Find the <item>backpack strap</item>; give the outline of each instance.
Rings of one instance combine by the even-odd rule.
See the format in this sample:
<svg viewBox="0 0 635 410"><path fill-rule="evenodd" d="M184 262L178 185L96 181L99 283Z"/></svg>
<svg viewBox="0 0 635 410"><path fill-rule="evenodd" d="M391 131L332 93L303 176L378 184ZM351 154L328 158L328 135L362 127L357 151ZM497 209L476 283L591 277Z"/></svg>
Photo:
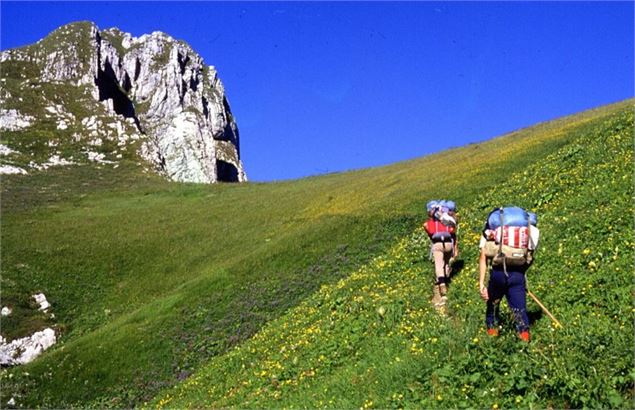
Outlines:
<svg viewBox="0 0 635 410"><path fill-rule="evenodd" d="M499 254L503 254L502 250L503 242L503 233L504 227L503 229L504 223L503 208L499 208L499 216L500 230L499 249Z"/></svg>
<svg viewBox="0 0 635 410"><path fill-rule="evenodd" d="M446 235L442 236L441 241L443 245L443 249L445 250L445 243L446 237L444 236ZM441 223L439 220L437 223ZM437 227L438 229L438 224Z"/></svg>
<svg viewBox="0 0 635 410"><path fill-rule="evenodd" d="M527 229L528 241L527 239L526 261L526 265L529 266L533 261L533 251L534 253L536 247L531 234L531 223L530 218L528 218ZM530 258L530 254L531 252L531 256ZM529 249L532 248L534 249Z"/></svg>
<svg viewBox="0 0 635 410"><path fill-rule="evenodd" d="M504 231L504 211L502 207L500 207L499 210L500 229L499 250L498 257L502 257L503 267L503 269L505 276L508 276L506 265L505 255L502 250L503 245Z"/></svg>
<svg viewBox="0 0 635 410"><path fill-rule="evenodd" d="M531 235L531 225L532 227L530 220L528 219L527 227L528 231L528 232L527 251L529 252L530 248L530 243L531 245L531 249L532 247L534 251L536 247L533 241L533 239Z"/></svg>

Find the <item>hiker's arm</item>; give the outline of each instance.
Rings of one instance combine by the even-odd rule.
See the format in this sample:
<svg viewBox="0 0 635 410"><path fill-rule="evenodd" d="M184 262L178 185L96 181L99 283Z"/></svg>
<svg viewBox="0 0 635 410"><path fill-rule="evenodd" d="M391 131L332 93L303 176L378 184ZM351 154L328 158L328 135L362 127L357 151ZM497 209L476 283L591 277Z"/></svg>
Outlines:
<svg viewBox="0 0 635 410"><path fill-rule="evenodd" d="M459 254L458 240L455 236L454 239L453 256L455 258L457 258Z"/></svg>
<svg viewBox="0 0 635 410"><path fill-rule="evenodd" d="M533 263L533 256L534 252L533 250L529 250L528 253L529 257L527 263L527 267L530 267Z"/></svg>
<svg viewBox="0 0 635 410"><path fill-rule="evenodd" d="M487 269L487 259L484 252L481 248L479 263L479 289L481 296L484 300L488 300L488 293L487 288L485 285L485 277Z"/></svg>

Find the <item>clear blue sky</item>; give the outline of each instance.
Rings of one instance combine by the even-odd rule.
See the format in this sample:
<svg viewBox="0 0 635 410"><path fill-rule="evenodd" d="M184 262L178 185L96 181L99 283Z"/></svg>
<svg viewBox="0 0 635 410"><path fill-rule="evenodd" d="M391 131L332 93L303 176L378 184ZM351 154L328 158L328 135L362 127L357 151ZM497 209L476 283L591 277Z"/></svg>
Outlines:
<svg viewBox="0 0 635 410"><path fill-rule="evenodd" d="M77 20L92 20L102 29L115 26L136 36L159 30L190 43L208 64L217 66L240 130L242 158L250 180L269 181L386 164L497 136L506 132L571 113L634 96L634 2L534 2L530 3L458 2L378 2L324 3L275 2L257 3L225 2L91 2L1 2L1 48L6 49L35 42L59 26Z"/></svg>

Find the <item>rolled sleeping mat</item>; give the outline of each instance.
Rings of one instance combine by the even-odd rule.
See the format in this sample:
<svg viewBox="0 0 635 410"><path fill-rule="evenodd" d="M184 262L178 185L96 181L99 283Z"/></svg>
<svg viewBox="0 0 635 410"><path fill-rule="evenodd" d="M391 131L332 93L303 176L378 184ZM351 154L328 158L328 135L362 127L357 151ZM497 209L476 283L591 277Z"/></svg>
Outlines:
<svg viewBox="0 0 635 410"><path fill-rule="evenodd" d="M533 225L537 225L537 218L534 213L530 213L519 207L511 206L503 208L503 225L512 226L527 226L529 222ZM497 229L501 224L500 208L495 208L488 216L487 222L490 229Z"/></svg>
<svg viewBox="0 0 635 410"><path fill-rule="evenodd" d="M439 206L439 202L441 201L436 200L432 200L428 202L426 206L428 212L432 211L433 209Z"/></svg>
<svg viewBox="0 0 635 410"><path fill-rule="evenodd" d="M456 205L454 201L448 200L432 200L427 203L426 207L428 212L429 212L436 208L442 208L444 211L449 212L456 212Z"/></svg>
<svg viewBox="0 0 635 410"><path fill-rule="evenodd" d="M456 212L456 205L454 201L448 200L442 200L441 202L443 207L446 208L447 208L447 210L452 212Z"/></svg>

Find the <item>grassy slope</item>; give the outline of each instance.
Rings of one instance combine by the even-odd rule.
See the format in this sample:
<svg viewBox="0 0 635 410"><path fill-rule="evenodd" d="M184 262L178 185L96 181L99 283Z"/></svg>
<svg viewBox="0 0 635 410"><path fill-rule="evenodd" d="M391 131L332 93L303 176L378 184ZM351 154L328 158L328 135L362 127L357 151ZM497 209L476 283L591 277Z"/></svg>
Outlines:
<svg viewBox="0 0 635 410"><path fill-rule="evenodd" d="M2 179L2 278L3 302L19 305L37 290L47 294L63 331L62 342L36 362L23 368L2 372L1 404L16 394L19 404L67 407L72 405L129 406L152 397L157 391L178 382L211 357L218 356L217 364L229 359L222 354L252 336L267 322L278 317L325 284L334 283L395 250L393 245L413 231L421 219L424 198L451 196L462 204L475 204L480 192L491 189L508 172L549 155L605 121L604 116L626 106L622 104L531 128L483 144L473 145L392 166L281 183L203 186L168 183L156 177L138 174L134 166L118 170L83 167L54 170L30 177L10 176ZM341 395L340 405L359 404L357 396ZM3 332L29 332L3 320ZM411 283L419 286L417 294L425 293L427 276ZM386 361L375 353L370 339L368 360ZM443 176L433 171L456 163ZM293 390L288 397L303 397L303 390ZM331 379L334 386L350 385ZM415 265L418 273L430 267ZM275 321L270 330L284 324ZM318 349L328 356L327 346ZM394 316L394 326L403 318ZM349 368L357 363L349 358ZM425 296L419 300L425 308Z"/></svg>
<svg viewBox="0 0 635 410"><path fill-rule="evenodd" d="M631 408L633 387L632 350L633 343L632 270L634 240L632 228L633 114L631 108L573 133L574 139L542 161L516 171L503 186L490 189L470 201L462 202L462 231L465 266L455 279L451 289L449 318L438 315L427 301L431 281L428 264L421 265L426 255L421 230L406 236L387 252L336 284L325 286L286 315L270 323L245 345L214 359L194 376L154 400L155 407L333 407L337 408L396 407L552 407ZM483 303L479 300L477 288L477 243L482 221L492 205L511 201L537 211L542 221L542 250L530 276L531 287L561 319L565 327L556 329L535 305L530 305L535 340L527 346L516 340L509 315L502 338L489 340L482 327Z"/></svg>

